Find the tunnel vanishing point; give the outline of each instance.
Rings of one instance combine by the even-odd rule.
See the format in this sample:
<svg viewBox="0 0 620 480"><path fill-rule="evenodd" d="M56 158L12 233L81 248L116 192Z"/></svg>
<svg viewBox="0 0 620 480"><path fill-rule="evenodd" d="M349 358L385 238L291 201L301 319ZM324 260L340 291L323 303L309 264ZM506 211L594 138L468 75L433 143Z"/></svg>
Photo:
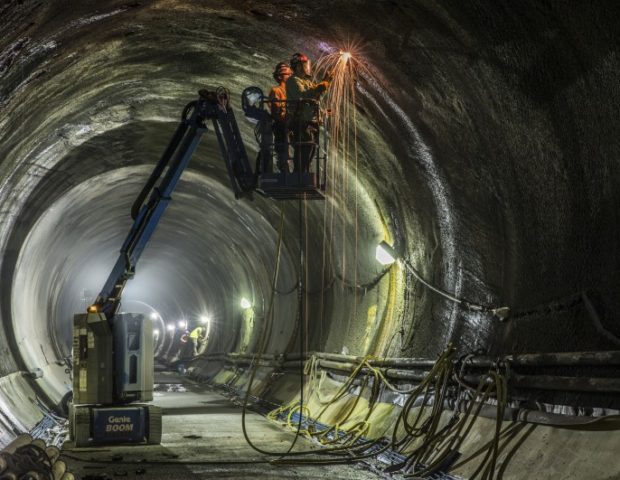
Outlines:
<svg viewBox="0 0 620 480"><path fill-rule="evenodd" d="M71 389L72 318L91 304L106 279L131 222L130 206L169 141L183 108L204 86L226 86L250 157L257 156L254 126L242 116L239 97L246 86L271 87L273 66L299 51L314 59L350 46L364 70L356 72L347 155L332 155L324 201L279 201L257 195L235 200L213 131L206 132L123 296L122 310L152 316L155 330L156 400L165 408L162 446L120 446L93 452L61 449L61 456L76 478L110 478L118 473L133 478L293 478L620 479L620 367L620 208L620 6L619 2L398 0L312 2L233 0L53 1L5 0L0 11L0 447L25 432L60 446ZM187 353L185 331L202 324L209 331L196 356ZM381 241L393 247L397 260L384 266L374 256ZM240 430L245 412L246 432L259 451L251 450ZM310 450L308 454L284 455L295 440L293 451Z"/></svg>

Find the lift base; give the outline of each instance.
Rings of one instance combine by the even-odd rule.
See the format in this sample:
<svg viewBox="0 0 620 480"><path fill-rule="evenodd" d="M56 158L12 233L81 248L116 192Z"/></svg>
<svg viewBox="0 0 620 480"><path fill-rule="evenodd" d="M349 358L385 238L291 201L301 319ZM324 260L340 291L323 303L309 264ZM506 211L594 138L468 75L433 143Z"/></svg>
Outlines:
<svg viewBox="0 0 620 480"><path fill-rule="evenodd" d="M74 442L76 447L82 447L125 444L160 444L162 435L162 412L160 407L146 404L132 404L120 406L78 405L70 404L69 411L70 440Z"/></svg>

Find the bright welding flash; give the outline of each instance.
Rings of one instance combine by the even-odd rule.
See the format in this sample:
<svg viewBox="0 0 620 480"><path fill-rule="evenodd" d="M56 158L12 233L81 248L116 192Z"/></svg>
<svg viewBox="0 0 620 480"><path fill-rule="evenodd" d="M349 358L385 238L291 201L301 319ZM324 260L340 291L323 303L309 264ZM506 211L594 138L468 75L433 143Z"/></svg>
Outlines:
<svg viewBox="0 0 620 480"><path fill-rule="evenodd" d="M345 63L351 58L351 53L349 52L341 52L341 55Z"/></svg>

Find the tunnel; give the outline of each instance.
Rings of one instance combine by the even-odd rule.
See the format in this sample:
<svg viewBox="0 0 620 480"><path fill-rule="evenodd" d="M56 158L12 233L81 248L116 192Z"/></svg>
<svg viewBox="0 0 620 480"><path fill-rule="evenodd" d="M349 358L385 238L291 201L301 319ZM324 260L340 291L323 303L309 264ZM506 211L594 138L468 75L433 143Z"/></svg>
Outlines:
<svg viewBox="0 0 620 480"><path fill-rule="evenodd" d="M234 0L52 1L6 0L0 10L0 447L25 433L62 446L72 388L73 314L85 312L98 296L132 224L131 206L175 131L184 107L204 88L226 87L250 160L259 154L253 123L242 114L241 94L248 85L270 90L274 65L301 51L314 61L346 50L356 60L347 107L347 136L341 145L332 134L323 200L278 200L256 193L236 199L215 133L209 124L123 294L121 309L153 320L156 400L164 406L162 446L121 446L98 450L61 448L60 456L77 478L211 478L283 478L620 479L618 419L620 414L619 233L620 6L616 2L396 0L314 2ZM187 333L199 325L207 332L197 352L187 354ZM378 262L378 245L388 246L392 262Z"/></svg>

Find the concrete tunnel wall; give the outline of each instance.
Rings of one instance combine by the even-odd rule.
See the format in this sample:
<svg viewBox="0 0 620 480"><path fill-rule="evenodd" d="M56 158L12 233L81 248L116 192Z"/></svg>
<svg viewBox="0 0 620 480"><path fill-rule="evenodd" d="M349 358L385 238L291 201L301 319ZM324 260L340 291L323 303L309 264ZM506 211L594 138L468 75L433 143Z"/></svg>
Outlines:
<svg viewBox="0 0 620 480"><path fill-rule="evenodd" d="M68 388L64 366L56 363L69 353L72 314L85 308L84 289L97 295L130 224L129 205L168 141L182 108L204 85L226 85L239 111L238 94L249 84L268 88L272 66L299 50L315 58L353 38L371 74L357 79L359 162L338 165L345 180L325 204L307 204L308 300L308 349L393 356L435 356L452 340L463 353L479 348L494 354L502 353L609 349L617 346L618 269L617 224L619 134L616 120L619 91L618 35L611 12L589 5L529 2L341 2L306 5L261 2L157 2L10 1L0 8L0 245L1 376L41 369L44 375L36 382L54 404ZM208 352L255 350L263 301L269 298L281 204L258 197L252 202L234 199L213 136L206 134L125 294L125 307L158 311L167 322L208 312L214 317ZM398 265L384 272L374 259L374 246L386 238L434 284L473 301L512 308L514 316L503 324L488 314L467 312L427 291ZM297 351L296 292L275 296L276 319L267 352ZM297 280L298 209L293 203L285 206L284 251L278 291L289 292ZM252 297L258 311L249 335L238 305L240 296ZM246 145L254 153L252 126L238 115ZM581 300L584 290L595 305L598 331Z"/></svg>

